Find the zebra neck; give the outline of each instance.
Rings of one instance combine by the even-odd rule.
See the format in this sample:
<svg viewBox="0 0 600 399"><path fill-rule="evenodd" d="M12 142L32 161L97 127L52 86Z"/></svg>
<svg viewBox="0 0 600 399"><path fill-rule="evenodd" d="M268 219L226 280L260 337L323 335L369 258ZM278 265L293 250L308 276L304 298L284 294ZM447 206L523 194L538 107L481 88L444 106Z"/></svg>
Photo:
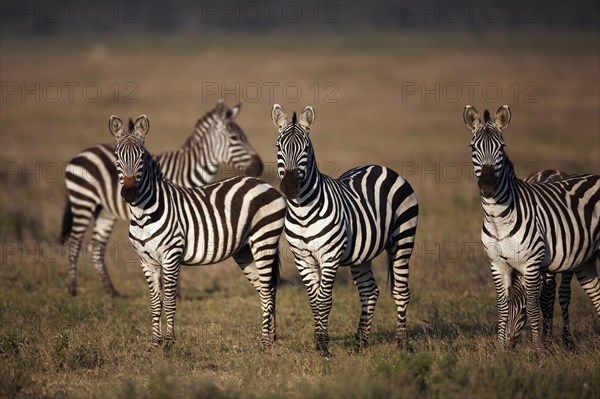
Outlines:
<svg viewBox="0 0 600 399"><path fill-rule="evenodd" d="M502 221L512 221L514 217L513 211L515 210L518 198L518 192L517 187L519 181L515 174L513 164L506 156L504 161L494 194L491 198L486 198L481 195L481 200L484 210L485 220L490 221L494 220L495 223Z"/></svg>
<svg viewBox="0 0 600 399"><path fill-rule="evenodd" d="M156 207L158 195L163 178L158 164L147 151L145 155L144 166L145 171L141 189L140 189L138 197L134 202L128 204L129 209L132 217L139 218L144 214Z"/></svg>
<svg viewBox="0 0 600 399"><path fill-rule="evenodd" d="M319 207L322 202L323 194L323 181L326 177L319 170L315 162L313 161L311 167L307 170L311 170L306 179L299 188L298 197L289 204L296 208L303 208L309 210L315 207Z"/></svg>
<svg viewBox="0 0 600 399"><path fill-rule="evenodd" d="M192 166L191 180L184 185L196 186L205 184L214 181L217 173L220 162L215 152L210 150L212 148L221 148L212 141L216 140L212 133L214 128L213 117L211 113L207 113L197 122L194 133L190 136L182 148L183 156L187 158L188 165Z"/></svg>
<svg viewBox="0 0 600 399"><path fill-rule="evenodd" d="M197 186L206 184L214 181L217 174L219 165L221 162L208 149L213 147L204 139L201 141L197 142L197 146L193 148L186 148L185 152L186 162L181 162L181 164L189 165L192 172L190 175L190 181L182 185L191 186Z"/></svg>

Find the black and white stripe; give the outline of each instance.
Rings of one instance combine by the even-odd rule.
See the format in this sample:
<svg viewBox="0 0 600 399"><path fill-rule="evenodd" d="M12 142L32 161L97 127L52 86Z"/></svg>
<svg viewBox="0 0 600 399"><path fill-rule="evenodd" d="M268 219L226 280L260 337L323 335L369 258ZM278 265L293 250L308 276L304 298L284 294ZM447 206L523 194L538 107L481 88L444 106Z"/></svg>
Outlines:
<svg viewBox="0 0 600 399"><path fill-rule="evenodd" d="M509 312L507 326L507 339L510 346L514 346L521 333L526 321L526 294L523 288L524 282L523 276L515 271L513 278L513 284L514 296L512 292L509 301ZM542 291L540 297L540 305L543 319L542 332L543 339L551 338L553 334L553 316L556 291L556 274L550 273L545 273L543 278L542 287ZM571 283L573 275L572 271L561 273L561 282L559 288L559 303L561 308L563 321L563 328L562 337L563 343L567 346L573 346L573 339L570 327L570 320L568 308L570 303L571 295ZM523 180L530 183L544 183L559 180L568 177L568 173L557 170L544 170L531 174ZM514 284L518 284L518 288L514 290Z"/></svg>
<svg viewBox="0 0 600 399"><path fill-rule="evenodd" d="M181 265L202 265L213 264L233 257L258 292L263 313L261 343L270 347L275 335L275 302L278 271L278 242L284 227L285 201L279 192L264 181L251 177L236 177L199 187L190 188L176 185L162 177L158 164L144 147L144 139L149 129L149 120L141 115L134 124L130 119L129 128L125 127L120 119L112 116L109 123L110 131L116 139L116 162L122 195L128 205L131 216L129 237L140 257L143 271L149 287L152 318L152 341L154 345L162 345L161 315L164 306L166 320L165 349L170 349L175 340L174 323L177 282Z"/></svg>
<svg viewBox="0 0 600 399"><path fill-rule="evenodd" d="M79 253L83 237L93 218L94 227L90 245L92 260L102 280L106 291L114 296L118 295L109 276L104 260L106 245L115 223L118 219L129 220L129 214L126 204L119 194L114 145L97 145L81 152L70 161L66 169L67 202L65 206L61 242L69 241L69 291L73 296L77 293L76 270ZM196 124L194 132L180 149L155 155L155 159L160 166L164 176L175 183L186 186L199 186L216 180L219 165L225 163L235 168L244 170L248 176L259 176L262 172L262 162L248 141L244 133L234 120L241 108L241 103L230 109L220 100L213 110L206 113Z"/></svg>
<svg viewBox="0 0 600 399"><path fill-rule="evenodd" d="M417 222L418 205L415 193L407 182L395 172L382 166L364 166L347 171L338 179L330 178L319 171L313 148L309 136L309 130L314 121L314 111L312 107L306 107L297 122L295 112L291 123L282 107L276 104L272 111L272 118L279 131L277 142L278 175L281 181L281 188L287 198L288 208L285 224L286 237L291 247L299 273L307 289L315 324L315 343L318 351L328 354L328 320L332 302L332 288L339 266L351 266L352 277L358 288L362 309L357 335L357 343L361 346L366 346L379 292L371 268L371 260L385 249L389 255L389 273L392 283L392 295L397 307L397 342L399 346L407 346L406 311L409 300L408 276L409 272L409 261L414 245Z"/></svg>
<svg viewBox="0 0 600 399"><path fill-rule="evenodd" d="M496 290L498 318L498 339L504 347L507 343L508 300L515 269L523 276L526 296L526 313L532 327L533 346L537 349L542 346L539 331L540 294L544 273L574 272L600 315L600 282L595 264L600 256L600 176L587 174L572 175L562 179L544 183L530 183L517 178L512 165L506 154L502 131L510 122L510 109L506 106L499 108L493 121L486 109L482 122L475 107L467 106L464 112L464 121L474 134L471 141L473 167L478 181L484 214L482 233L482 242L490 261L490 266Z"/></svg>

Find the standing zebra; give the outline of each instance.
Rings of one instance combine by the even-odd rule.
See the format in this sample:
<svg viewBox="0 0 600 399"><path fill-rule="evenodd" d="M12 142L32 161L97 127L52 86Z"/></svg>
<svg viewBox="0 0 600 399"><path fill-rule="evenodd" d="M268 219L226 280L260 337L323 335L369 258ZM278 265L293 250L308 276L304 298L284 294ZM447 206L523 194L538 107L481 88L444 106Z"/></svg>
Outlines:
<svg viewBox="0 0 600 399"><path fill-rule="evenodd" d="M275 302L278 273L278 241L283 230L285 211L285 201L279 192L264 181L251 177L235 177L200 187L189 188L177 185L163 178L158 164L144 147L144 139L149 129L149 121L143 114L134 123L130 120L127 129L119 118L112 116L109 122L109 130L116 140L116 163L121 190L121 194L127 203L131 215L129 237L141 260L142 269L149 287L153 328L152 333L152 343L156 346L162 345L161 318L163 305L167 320L166 324L165 349L170 349L175 342L174 323L176 300L176 291L180 265L204 265L218 263L229 257L233 258L259 293L263 314L261 343L267 347L271 345L275 335Z"/></svg>
<svg viewBox="0 0 600 399"><path fill-rule="evenodd" d="M513 284L509 301L509 310L507 328L507 339L510 346L514 346L525 324L526 318L526 294L524 290L524 283L523 276L517 272L513 271ZM543 340L552 336L553 326L553 315L556 290L556 275L551 273L544 273L540 303L543 319L542 334ZM559 287L559 303L561 307L563 319L563 332L562 337L563 343L567 346L573 346L573 338L570 329L570 325L568 309L571 297L571 282L573 275L572 271L561 273L561 283ZM530 183L544 183L558 180L568 177L567 173L557 170L544 170L531 174L523 180Z"/></svg>
<svg viewBox="0 0 600 399"><path fill-rule="evenodd" d="M484 213L482 232L482 242L490 261L490 267L496 290L498 319L498 338L502 346L507 346L506 328L508 319L508 299L510 295L513 270L517 270L524 278L523 290L526 296L526 311L532 327L533 346L536 350L542 347L539 331L540 292L544 273L560 273L573 270L600 315L600 282L595 264L600 254L600 176L587 174L573 175L563 179L544 183L530 183L517 178L512 165L505 152L505 145L502 130L508 125L511 115L508 106L499 107L492 122L489 111L484 112L482 122L475 107L466 106L463 117L466 124L472 131L471 148L475 175L477 179Z"/></svg>
<svg viewBox="0 0 600 399"><path fill-rule="evenodd" d="M389 255L388 268L392 283L392 293L397 309L397 344L401 347L407 346L406 310L409 300L408 276L409 272L409 261L414 245L417 222L418 206L415 194L410 185L395 172L382 166L364 166L349 170L338 179L333 179L319 171L309 135L315 116L313 108L308 106L303 110L298 124L295 112L290 123L283 108L276 103L272 110L272 120L279 130L277 141L277 168L282 190L287 198L288 208L285 221L285 231L300 275L307 289L310 304L314 319L316 349L324 354L328 354L328 319L332 303L332 288L339 266L351 266L352 277L358 288L362 310L356 338L359 347L366 346L379 292L371 268L371 261L385 249Z"/></svg>
<svg viewBox="0 0 600 399"><path fill-rule="evenodd" d="M110 279L104 260L106 245L117 219L130 219L126 204L119 195L115 151L113 145L97 145L81 152L70 161L66 169L67 201L65 207L61 237L62 244L68 239L70 268L68 289L72 296L77 294L76 270L79 253L83 237L92 219L94 219L94 225L90 248L94 265L100 275L106 292L114 296L118 295ZM242 130L234 121L241 108L241 103L230 109L220 100L214 108L197 121L194 132L180 149L155 155L165 178L183 186L199 186L216 180L219 164L225 163L237 168L245 168L247 176L259 176L262 172L262 162L248 141Z"/></svg>

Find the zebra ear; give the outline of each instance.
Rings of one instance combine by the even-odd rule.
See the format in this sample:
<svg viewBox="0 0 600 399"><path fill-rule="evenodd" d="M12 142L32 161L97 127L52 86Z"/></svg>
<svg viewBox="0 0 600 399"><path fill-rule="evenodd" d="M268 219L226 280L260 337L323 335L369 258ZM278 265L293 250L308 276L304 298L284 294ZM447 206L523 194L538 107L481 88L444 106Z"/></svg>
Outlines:
<svg viewBox="0 0 600 399"><path fill-rule="evenodd" d="M140 115L136 120L134 126L134 133L138 138L143 139L144 139L149 130L149 122L148 118L144 115Z"/></svg>
<svg viewBox="0 0 600 399"><path fill-rule="evenodd" d="M501 106L496 112L494 123L496 127L500 129L504 129L509 123L511 119L511 113L509 107L506 105Z"/></svg>
<svg viewBox="0 0 600 399"><path fill-rule="evenodd" d="M468 127L473 130L477 128L481 123L481 121L478 112L476 108L470 105L467 105L464 110L463 117L464 121L467 126Z"/></svg>
<svg viewBox="0 0 600 399"><path fill-rule="evenodd" d="M227 110L226 117L227 119L232 120L236 118L240 111L243 103L239 102L232 108Z"/></svg>
<svg viewBox="0 0 600 399"><path fill-rule="evenodd" d="M220 99L215 106L214 111L220 118L225 118L226 114L226 106L224 100Z"/></svg>
<svg viewBox="0 0 600 399"><path fill-rule="evenodd" d="M123 129L123 124L122 120L118 117L114 115L112 115L109 120L109 131L118 142L122 137L124 132Z"/></svg>
<svg viewBox="0 0 600 399"><path fill-rule="evenodd" d="M300 124L306 131L310 130L310 128L314 122L315 118L315 112L312 106L306 106L302 112L300 118Z"/></svg>
<svg viewBox="0 0 600 399"><path fill-rule="evenodd" d="M283 129L285 126L289 124L289 121L286 113L283 107L282 107L278 104L274 104L273 108L272 109L272 118L273 122L279 129Z"/></svg>

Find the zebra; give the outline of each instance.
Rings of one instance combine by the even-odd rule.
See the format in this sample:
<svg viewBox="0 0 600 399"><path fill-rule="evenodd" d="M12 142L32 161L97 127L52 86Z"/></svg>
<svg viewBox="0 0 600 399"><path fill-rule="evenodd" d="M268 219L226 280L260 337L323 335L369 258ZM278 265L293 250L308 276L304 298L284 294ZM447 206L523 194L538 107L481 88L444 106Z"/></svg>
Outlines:
<svg viewBox="0 0 600 399"><path fill-rule="evenodd" d="M526 296L523 284L523 276L516 271L513 271L513 279L511 293L509 300L509 310L507 326L507 338L509 346L514 347L519 336L525 324L526 318ZM545 273L543 278L542 291L540 297L540 305L543 317L542 334L543 340L552 336L553 324L553 315L556 290L556 285L555 274L549 273ZM569 271L561 274L561 283L559 287L559 303L561 307L563 319L563 328L562 339L565 346L572 347L574 343L570 327L570 323L568 309L571 297L571 284L573 272ZM559 180L567 177L568 173L558 170L543 170L534 173L526 177L524 181L531 183L544 183Z"/></svg>
<svg viewBox="0 0 600 399"><path fill-rule="evenodd" d="M507 347L506 330L513 269L524 275L523 288L525 293L526 313L531 324L534 349L540 349L542 341L539 331L540 291L544 273L574 272L600 315L600 282L594 262L600 257L600 176L588 174L573 175L563 179L544 183L530 183L517 178L512 164L505 152L505 144L502 132L510 121L512 115L508 106L499 107L492 121L489 111L485 110L482 121L477 110L468 104L464 110L463 119L473 134L470 144L475 175L477 179L484 216L482 231L482 243L490 261L490 267L496 291L498 324L498 341L503 347Z"/></svg>
<svg viewBox="0 0 600 399"><path fill-rule="evenodd" d="M396 344L400 347L406 347L408 342L406 328L406 311L410 296L408 283L409 261L414 246L418 214L418 204L416 196L409 183L392 170L382 166L373 165L358 167L347 171L336 180L319 171L309 132L315 118L314 108L308 106L302 111L299 122L294 111L291 123L285 111L278 103L272 107L272 119L279 132L276 142L277 152L277 171L281 189L287 199L288 209L285 220L285 234L300 275L306 288L314 320L315 349L323 355L329 355L328 319L332 304L332 288L339 266L350 266L353 280L358 289L361 305L361 314L356 336L357 349L366 348L379 291L371 269L371 261L385 249L388 253L388 271L392 284L392 295L397 308Z"/></svg>
<svg viewBox="0 0 600 399"><path fill-rule="evenodd" d="M67 200L65 206L60 240L63 244L68 241L70 266L68 276L68 288L71 295L75 296L77 292L76 272L79 253L83 237L90 223L94 218L94 224L90 247L92 261L101 278L105 291L113 296L119 295L110 278L104 260L106 245L117 219L128 220L129 216L126 204L119 195L114 145L97 145L80 152L67 164L66 173ZM262 161L250 144L241 128L234 121L241 108L240 102L231 109L220 100L214 108L197 121L194 132L180 149L159 154L155 156L164 176L175 183L187 186L199 186L216 180L219 163L225 163L237 168L245 168L246 174L252 176L260 176L262 172Z"/></svg>
<svg viewBox="0 0 600 399"><path fill-rule="evenodd" d="M154 346L162 346L161 316L163 307L166 315L166 335L164 339L164 350L169 351L175 342L174 321L176 302L176 291L180 265L194 266L218 263L230 257L234 259L259 294L262 310L262 325L261 344L265 347L270 347L275 337L275 311L276 287L279 273L278 242L283 229L286 204L281 194L274 188L263 181L253 177L234 177L199 187L186 187L177 185L164 178L158 164L145 148L144 141L149 129L149 119L142 114L135 122L131 120L126 128L119 117L111 116L109 123L109 130L116 140L115 154L121 195L127 204L130 212L129 238L140 257L142 269L149 288L152 319L152 342Z"/></svg>

